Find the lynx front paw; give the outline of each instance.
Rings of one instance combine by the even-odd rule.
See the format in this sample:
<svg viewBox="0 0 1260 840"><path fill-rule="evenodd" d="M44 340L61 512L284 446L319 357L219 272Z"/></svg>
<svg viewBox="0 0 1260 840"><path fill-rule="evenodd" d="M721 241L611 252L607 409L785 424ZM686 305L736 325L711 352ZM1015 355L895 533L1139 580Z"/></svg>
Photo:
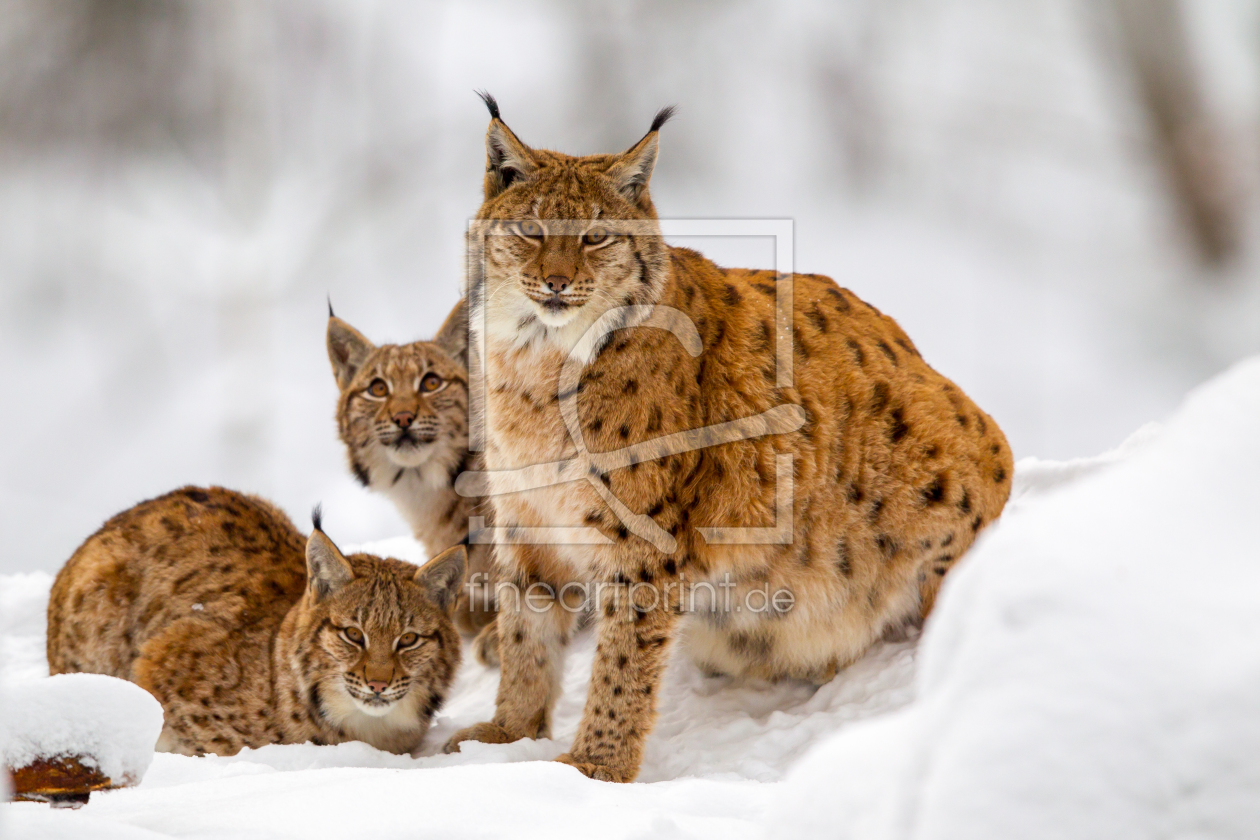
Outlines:
<svg viewBox="0 0 1260 840"><path fill-rule="evenodd" d="M580 761L567 752L554 760L573 767L589 778L600 781L623 783L631 782L637 774L636 772L629 772L604 765Z"/></svg>
<svg viewBox="0 0 1260 840"><path fill-rule="evenodd" d="M486 722L473 725L459 731L447 741L443 749L445 753L460 753L460 744L465 741L474 741L495 744L510 743L519 739L497 724Z"/></svg>

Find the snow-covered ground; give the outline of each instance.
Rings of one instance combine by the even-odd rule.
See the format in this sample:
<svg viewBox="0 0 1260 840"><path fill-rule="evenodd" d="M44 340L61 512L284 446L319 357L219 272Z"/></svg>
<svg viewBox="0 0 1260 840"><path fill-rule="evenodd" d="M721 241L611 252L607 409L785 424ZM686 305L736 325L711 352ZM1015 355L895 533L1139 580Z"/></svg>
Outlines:
<svg viewBox="0 0 1260 840"><path fill-rule="evenodd" d="M571 769L545 761L563 751L575 731L593 646L589 635L578 640L568 662L554 740L468 747L456 756L394 757L362 745L270 747L227 759L157 755L139 788L103 794L75 813L22 802L0 807L7 832L17 838L304 838L346 836L689 837L1013 838L1250 837L1260 822L1260 558L1252 526L1260 500L1260 359L1252 359L1199 388L1167 424L1143 428L1116 452L1075 462L1021 461L1008 512L950 577L921 639L884 644L817 692L805 685L750 685L703 677L684 660L672 663L661 695L662 719L650 740L640 783L621 786L590 781ZM51 578L43 572L0 577L0 631L7 685L41 678L43 608ZM497 676L469 658L427 744L431 754L449 732L490 714ZM393 540L376 548L415 559L418 550L409 540Z"/></svg>

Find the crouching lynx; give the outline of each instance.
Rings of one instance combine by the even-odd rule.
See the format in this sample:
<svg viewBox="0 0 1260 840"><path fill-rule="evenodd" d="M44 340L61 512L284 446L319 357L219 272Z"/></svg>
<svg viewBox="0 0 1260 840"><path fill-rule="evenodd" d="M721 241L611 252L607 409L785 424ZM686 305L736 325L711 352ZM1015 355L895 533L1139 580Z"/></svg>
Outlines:
<svg viewBox="0 0 1260 840"><path fill-rule="evenodd" d="M219 488L186 487L136 506L112 518L77 550L55 578L48 607L47 656L51 673L91 672L127 679L150 691L164 707L165 723L157 749L177 753L233 755L243 748L277 743L362 741L397 754L416 750L450 686L460 661L460 639L448 614L463 576L465 548L457 545L422 567L364 554L343 555L319 527L305 540L283 513L262 499Z"/></svg>
<svg viewBox="0 0 1260 840"><path fill-rule="evenodd" d="M491 113L484 203L478 214L487 235L470 239L469 294L484 301L484 319L470 318L484 338L486 379L486 479L501 532L523 534L530 528L567 528L596 534L554 545L510 539L496 546L502 576L533 599L523 604L501 588L498 621L502 674L494 719L455 734L447 749L465 740L500 742L545 735L560 686L560 654L574 623L571 611L539 608L539 596L575 581L600 585L598 641L587 702L575 741L561 760L600 780L630 781L637 775L667 653L676 637L707 672L826 682L888 630L927 615L945 573L1001 511L1009 494L1012 455L996 423L926 362L896 323L826 277L721 268L698 253L664 243L648 189L665 110L641 140L623 154L576 157L525 146L502 121L488 96Z"/></svg>
<svg viewBox="0 0 1260 840"><path fill-rule="evenodd" d="M459 541L467 542L470 515L488 516L481 499L461 497L452 489L455 478L466 469L480 469L480 455L468 451L467 321L464 301L459 302L433 341L377 346L330 310L326 336L328 355L340 393L336 416L340 438L345 444L352 473L363 486L389 497L431 557ZM474 633L494 620L490 545L469 545L467 578L454 611L455 621L465 632ZM488 636L478 638L478 656L492 655L494 646L482 644Z"/></svg>

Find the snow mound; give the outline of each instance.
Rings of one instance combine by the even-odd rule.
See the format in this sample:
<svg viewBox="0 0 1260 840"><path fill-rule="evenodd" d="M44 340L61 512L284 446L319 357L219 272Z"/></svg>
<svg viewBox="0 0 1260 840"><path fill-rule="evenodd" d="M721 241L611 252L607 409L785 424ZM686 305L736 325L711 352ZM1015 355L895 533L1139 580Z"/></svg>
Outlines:
<svg viewBox="0 0 1260 840"><path fill-rule="evenodd" d="M1026 486L1057 490L1016 505L948 578L919 650L915 702L898 712L848 727L815 750L792 771L768 817L776 837L820 834L850 838L1250 837L1260 823L1260 562L1254 526L1260 501L1260 360L1253 359L1198 390L1171 421L1113 457L1043 469L1024 463Z"/></svg>
<svg viewBox="0 0 1260 840"><path fill-rule="evenodd" d="M95 674L64 674L41 679L10 683L5 688L6 739L0 749L4 764L13 768L25 767L40 758L81 757L83 765L95 768L115 783L140 781L151 762L163 722L163 711L156 699L139 687L121 679Z"/></svg>
<svg viewBox="0 0 1260 840"><path fill-rule="evenodd" d="M0 580L0 664L2 681L24 680L48 675L45 638L47 605L53 576L44 571L2 576Z"/></svg>
<svg viewBox="0 0 1260 840"><path fill-rule="evenodd" d="M1250 837L1260 822L1260 560L1250 526L1260 505L1260 358L1202 387L1164 427L1145 426L1117 451L1073 462L1020 461L1008 510L950 575L921 638L883 642L826 686L768 685L702 676L684 657L674 657L661 684L661 720L649 739L639 785L605 785L547 761L567 749L581 715L594 645L590 632L578 637L568 654L550 740L466 746L459 755L436 754L449 733L492 714L498 675L468 657L419 757L387 755L362 744L269 746L228 758L158 755L141 786L95 798L79 812L55 812L27 802L3 806L13 836L81 837L298 838L347 834L548 837L685 837L1000 838ZM0 603L14 612L0 618L0 640L12 654L4 678L39 673L48 576L0 576ZM419 546L404 538L363 548L420 562Z"/></svg>

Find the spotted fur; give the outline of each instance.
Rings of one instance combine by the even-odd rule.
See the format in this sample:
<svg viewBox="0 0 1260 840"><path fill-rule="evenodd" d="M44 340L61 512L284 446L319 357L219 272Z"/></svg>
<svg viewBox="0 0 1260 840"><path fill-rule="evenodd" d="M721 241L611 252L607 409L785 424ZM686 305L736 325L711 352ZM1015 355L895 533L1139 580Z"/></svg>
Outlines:
<svg viewBox="0 0 1260 840"><path fill-rule="evenodd" d="M51 673L96 672L130 680L152 693L163 705L166 720L157 749L192 755L233 755L243 748L278 743L362 741L397 754L415 751L448 690L460 661L460 638L448 614L463 575L465 549L458 545L418 570L414 565L364 554L343 555L318 527L305 539L282 512L261 499L220 488L187 487L136 506L112 518L74 553L55 579L48 607L47 656Z"/></svg>
<svg viewBox="0 0 1260 840"><path fill-rule="evenodd" d="M433 341L377 345L330 311L326 344L334 375L340 390L336 414L340 438L346 446L350 470L361 484L390 498L431 556L469 537L469 516L494 517L480 498L463 498L452 489L455 479L466 469L480 469L481 456L468 450L468 393L466 363L467 335L465 306L461 300ZM494 603L490 551L487 545L472 544L469 551L468 577L454 614L459 627L473 634L494 621Z"/></svg>
<svg viewBox="0 0 1260 840"><path fill-rule="evenodd" d="M571 458L576 451L556 403L561 368L571 356L584 365L574 393L583 437L592 452L604 452L789 406L804 420L797 429L680 453L657 453L597 477L634 514L648 516L677 541L668 554L631 532L586 480L493 497L499 526L597 527L608 545L499 545L496 554L505 578L523 584L593 581L620 594L599 608L598 644L583 718L571 750L560 759L597 779L629 781L638 773L645 738L653 726L660 677L675 638L706 672L826 682L887 631L921 620L930 610L943 576L1005 505L1012 471L1010 450L996 423L927 363L896 323L826 277L721 268L694 251L669 246L661 239L647 185L657 153L659 124L624 154L577 157L527 147L495 116L489 127L485 200L478 214L493 235L471 242L470 287L485 300L486 464L494 484L496 472ZM540 611L501 601L498 622L503 669L494 719L454 735L448 750L465 740L503 741L547 735L560 686L560 655L573 626L571 614L559 609ZM699 527L771 528L776 525L776 455L790 455L793 490L787 541L748 545L710 543L699 534ZM790 591L794 603L754 612L694 600L693 594L728 578L735 608L758 592ZM792 385L779 385L775 301L782 294L791 302ZM685 315L702 345L695 356L670 332L641 324L665 306ZM605 312L627 303L657 306L621 320L622 328L598 343L578 340ZM637 222L638 230L617 234L619 221Z"/></svg>

